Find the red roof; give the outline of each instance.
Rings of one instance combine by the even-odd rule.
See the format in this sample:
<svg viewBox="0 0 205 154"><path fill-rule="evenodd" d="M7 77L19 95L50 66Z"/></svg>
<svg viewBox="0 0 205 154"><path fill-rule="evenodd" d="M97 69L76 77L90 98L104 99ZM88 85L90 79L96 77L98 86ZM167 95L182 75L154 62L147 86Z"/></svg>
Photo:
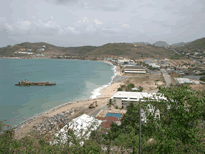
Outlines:
<svg viewBox="0 0 205 154"><path fill-rule="evenodd" d="M107 122L102 122L101 124L101 128L111 128L111 123L112 125L113 121L105 121Z"/></svg>

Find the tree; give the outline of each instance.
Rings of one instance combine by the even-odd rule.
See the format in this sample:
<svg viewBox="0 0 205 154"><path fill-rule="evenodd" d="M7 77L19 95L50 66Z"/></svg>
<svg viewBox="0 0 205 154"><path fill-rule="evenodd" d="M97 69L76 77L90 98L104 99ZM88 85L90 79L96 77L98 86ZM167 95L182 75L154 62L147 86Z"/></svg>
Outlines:
<svg viewBox="0 0 205 154"><path fill-rule="evenodd" d="M142 152L145 153L203 153L205 146L201 144L203 136L201 131L204 131L204 128L200 128L199 125L201 121L205 119L205 104L204 106L205 98L205 93L197 91L182 85L183 86L175 86L167 88L160 88L159 92L168 99L165 101L162 100L158 101L147 101L142 103L142 109L145 111L148 104L154 105L155 109L154 113L155 113L158 108L160 112L160 119L155 118L155 115L150 112L145 112L147 121L142 123ZM135 134L133 134L133 138L138 136L138 129L139 111L138 104L132 102L128 108L127 113L123 115L123 118L121 122L121 127L113 124L110 131L114 132L113 140L119 140L120 134L131 132L131 129L127 128L135 128ZM151 145L147 142L151 138L155 139ZM123 144L125 140L121 142ZM118 141L118 145L120 144Z"/></svg>
<svg viewBox="0 0 205 154"><path fill-rule="evenodd" d="M205 82L205 77L200 77L199 81L200 80L204 82Z"/></svg>

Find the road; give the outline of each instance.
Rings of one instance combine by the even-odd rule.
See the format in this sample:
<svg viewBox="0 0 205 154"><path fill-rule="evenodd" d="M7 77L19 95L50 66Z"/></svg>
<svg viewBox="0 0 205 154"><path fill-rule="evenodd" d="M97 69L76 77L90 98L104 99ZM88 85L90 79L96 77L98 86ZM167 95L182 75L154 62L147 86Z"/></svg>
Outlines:
<svg viewBox="0 0 205 154"><path fill-rule="evenodd" d="M165 80L167 84L167 86L170 86L171 82L171 81L166 70L164 69L160 69L160 70L163 74Z"/></svg>
<svg viewBox="0 0 205 154"><path fill-rule="evenodd" d="M182 54L178 53L174 48L173 50L176 54L180 55Z"/></svg>
<svg viewBox="0 0 205 154"><path fill-rule="evenodd" d="M92 113L89 115L92 116L96 117L96 116L99 112L100 110L104 110L106 107L106 105L102 107L98 109L97 109Z"/></svg>

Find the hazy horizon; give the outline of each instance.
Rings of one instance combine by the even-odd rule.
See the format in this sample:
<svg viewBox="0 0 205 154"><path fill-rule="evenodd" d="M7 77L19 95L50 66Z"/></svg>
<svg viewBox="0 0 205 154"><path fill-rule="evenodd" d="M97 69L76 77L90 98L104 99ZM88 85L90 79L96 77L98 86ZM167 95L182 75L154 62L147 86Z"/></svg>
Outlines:
<svg viewBox="0 0 205 154"><path fill-rule="evenodd" d="M0 47L18 44L24 42L44 42L58 46L72 47L85 45L98 46L109 43L117 43L148 42L152 44L158 41L164 41L170 45L175 43L184 42L190 42L205 37L205 32L204 28L205 26L204 18L205 14L205 2L202 0L189 0L185 1L169 0L165 1L161 0L156 1L152 0L100 0L96 1L92 0L34 0L29 1L25 0L16 1L12 0L0 0L0 39L1 37Z"/></svg>

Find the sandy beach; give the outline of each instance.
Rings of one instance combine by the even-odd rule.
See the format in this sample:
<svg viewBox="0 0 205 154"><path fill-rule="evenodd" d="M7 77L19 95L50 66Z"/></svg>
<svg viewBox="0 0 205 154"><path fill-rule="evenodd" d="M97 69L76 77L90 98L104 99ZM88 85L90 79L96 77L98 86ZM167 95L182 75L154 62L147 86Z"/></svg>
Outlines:
<svg viewBox="0 0 205 154"><path fill-rule="evenodd" d="M37 124L42 122L43 119L51 117L59 113L65 112L71 109L79 107L83 107L85 113L89 115L93 113L95 110L100 108L104 106L108 103L111 96L116 93L118 88L119 88L122 83L123 82L116 82L118 83L114 83L106 87L101 91L99 96L96 97L98 98L84 100L66 103L62 105L48 111L44 112L40 115L39 116L34 118L29 121L25 122L22 124L18 125L18 126L15 130L15 138L21 138L27 135L32 130L33 126ZM95 101L96 99L97 101L98 107L92 110L88 109L89 105ZM116 67L115 68L117 77L122 75L120 72L119 66L118 66Z"/></svg>

